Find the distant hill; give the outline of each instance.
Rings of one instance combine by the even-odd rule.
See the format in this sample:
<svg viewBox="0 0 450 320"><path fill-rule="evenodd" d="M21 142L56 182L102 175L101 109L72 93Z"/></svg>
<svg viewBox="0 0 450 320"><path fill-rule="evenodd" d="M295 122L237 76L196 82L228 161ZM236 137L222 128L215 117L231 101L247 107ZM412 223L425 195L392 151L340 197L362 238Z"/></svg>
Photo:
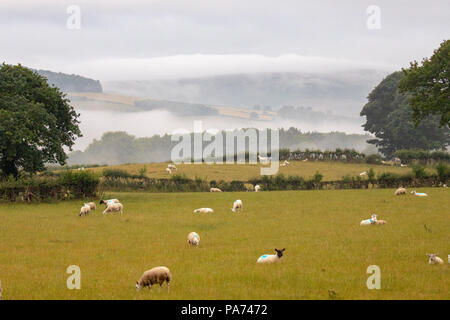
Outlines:
<svg viewBox="0 0 450 320"><path fill-rule="evenodd" d="M258 106L262 109L275 110L285 105L289 105L309 107L316 111L332 112L338 114L350 116L358 116L362 107L366 102L367 94L383 79L386 73L374 70L360 70L351 72L314 74L308 73L263 73L224 75L200 78L164 80L132 81L112 81L104 83L105 91L140 97L150 97L157 100L182 101L188 103L199 103L207 105L232 106L252 109Z"/></svg>
<svg viewBox="0 0 450 320"><path fill-rule="evenodd" d="M73 74L67 74L59 72L54 72L46 70L33 70L41 75L46 77L49 83L54 85L60 89L64 92L102 92L103 90L102 86L100 81Z"/></svg>

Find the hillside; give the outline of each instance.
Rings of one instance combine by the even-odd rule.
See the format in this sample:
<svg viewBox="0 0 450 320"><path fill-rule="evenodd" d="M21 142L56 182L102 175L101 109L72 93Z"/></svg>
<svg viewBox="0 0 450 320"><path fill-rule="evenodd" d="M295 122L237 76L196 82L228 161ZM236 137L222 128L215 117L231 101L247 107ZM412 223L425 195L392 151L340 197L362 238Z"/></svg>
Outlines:
<svg viewBox="0 0 450 320"><path fill-rule="evenodd" d="M100 81L73 74L67 74L59 72L55 72L47 70L33 70L41 75L47 78L49 83L61 89L61 91L68 92L102 92L103 90L102 86Z"/></svg>

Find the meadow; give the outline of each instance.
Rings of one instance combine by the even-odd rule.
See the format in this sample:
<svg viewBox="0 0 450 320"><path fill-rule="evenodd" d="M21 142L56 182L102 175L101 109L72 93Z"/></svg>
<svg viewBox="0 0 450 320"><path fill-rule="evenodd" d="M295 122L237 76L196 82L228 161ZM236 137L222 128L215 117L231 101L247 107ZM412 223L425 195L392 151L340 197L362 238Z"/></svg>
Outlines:
<svg viewBox="0 0 450 320"><path fill-rule="evenodd" d="M4 299L450 299L450 266L446 260L450 250L450 200L448 188L420 188L429 195L426 199L408 195L397 197L393 196L394 189L311 191L201 193L111 193L105 196L120 198L125 208L123 215L115 214L102 216L100 204L89 216L77 217L82 201L68 201L30 204L16 203L0 203L0 275ZM171 269L173 276L170 294L165 290L149 292L147 288L137 292L134 286L144 270L163 264ZM81 290L69 290L66 286L68 265L78 265L81 269ZM369 265L378 265L381 270L381 290L369 290L365 283L370 275L365 272ZM282 261L273 265L256 265L256 260L261 254L274 253L274 248L286 248ZM372 212L388 222L379 226L359 226L360 221L369 217ZM186 236L192 230L199 233L201 240L199 248L188 247ZM436 252L446 261L444 265L430 267L426 253ZM244 211L239 214L232 213L230 209L235 199L243 199ZM193 210L200 207L211 207L216 211L212 214L194 214Z"/></svg>
<svg viewBox="0 0 450 320"><path fill-rule="evenodd" d="M306 178L311 178L318 170L323 176L323 181L329 181L340 180L344 176L348 175L353 176L358 176L362 171L367 171L372 167L377 174L388 172L403 174L412 172L410 167L404 167L384 165L378 165L362 163L346 163L331 161L310 161L306 162L298 161L290 161L290 165L279 168L278 174L282 173L286 176L293 176L297 175ZM218 180L230 181L234 180L247 181L256 177L260 177L261 164L238 164L234 165L220 164L181 164L177 165L178 170L171 174L180 174L192 179L196 178L200 178L208 181L213 180L220 181ZM150 163L148 164L130 164L102 167L88 168L96 172L101 172L105 169L118 169L126 171L131 174L139 174L141 170L145 168L146 174L149 178L166 178L170 176L165 170L168 163ZM430 167L426 172L432 173L436 171Z"/></svg>

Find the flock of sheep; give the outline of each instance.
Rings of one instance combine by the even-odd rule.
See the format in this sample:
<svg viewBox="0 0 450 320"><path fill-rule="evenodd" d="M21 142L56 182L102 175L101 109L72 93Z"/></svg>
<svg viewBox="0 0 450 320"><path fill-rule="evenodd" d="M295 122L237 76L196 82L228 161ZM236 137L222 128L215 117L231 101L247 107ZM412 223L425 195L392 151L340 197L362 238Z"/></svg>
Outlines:
<svg viewBox="0 0 450 320"><path fill-rule="evenodd" d="M164 282L166 282L168 292L170 289L170 283L172 279L172 273L166 266L158 266L144 272L138 281L136 281L136 289L139 290L147 286L148 286L151 291L153 284L159 284L160 290ZM257 259L256 263L261 264L276 263L280 261L286 248L280 249L275 249L276 254L264 254ZM105 204L107 208L103 211L103 215L109 212L123 212L123 206L118 199L110 199L108 200L100 200L100 204ZM388 223L384 220L378 219L376 214L372 214L371 218L360 221L360 226L375 225L382 225ZM188 244L195 247L198 247L200 243L200 237L198 233L194 232L190 232L187 237ZM96 206L94 202L84 204L80 211L79 216L88 215L91 210L96 210ZM444 264L443 260L435 253L431 254L426 254L429 258L429 264ZM237 213L243 210L243 201L239 199L234 202L231 211ZM201 213L206 214L215 212L212 208L199 208L192 211L195 213ZM407 189L400 187L393 194L397 196L407 194ZM414 190L410 194L421 197L428 195L424 193L418 193ZM223 192L218 188L211 188L209 192ZM254 189L256 193L260 190L260 186L256 185ZM167 169L172 170L173 166ZM289 164L286 160L285 165ZM450 262L450 254L449 256L449 264Z"/></svg>

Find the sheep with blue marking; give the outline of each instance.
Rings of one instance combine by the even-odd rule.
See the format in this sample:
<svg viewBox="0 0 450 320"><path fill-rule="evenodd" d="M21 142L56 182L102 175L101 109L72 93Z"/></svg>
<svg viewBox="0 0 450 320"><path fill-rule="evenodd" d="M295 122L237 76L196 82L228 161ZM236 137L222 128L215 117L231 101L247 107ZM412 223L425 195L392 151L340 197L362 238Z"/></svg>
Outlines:
<svg viewBox="0 0 450 320"><path fill-rule="evenodd" d="M188 238L188 244L193 246L198 247L200 240L200 236L195 232L190 232L188 235L187 240Z"/></svg>
<svg viewBox="0 0 450 320"><path fill-rule="evenodd" d="M284 248L280 250L275 248L276 254L273 255L265 254L261 256L257 259L257 263L260 264L278 263L281 259L285 250L285 248Z"/></svg>

